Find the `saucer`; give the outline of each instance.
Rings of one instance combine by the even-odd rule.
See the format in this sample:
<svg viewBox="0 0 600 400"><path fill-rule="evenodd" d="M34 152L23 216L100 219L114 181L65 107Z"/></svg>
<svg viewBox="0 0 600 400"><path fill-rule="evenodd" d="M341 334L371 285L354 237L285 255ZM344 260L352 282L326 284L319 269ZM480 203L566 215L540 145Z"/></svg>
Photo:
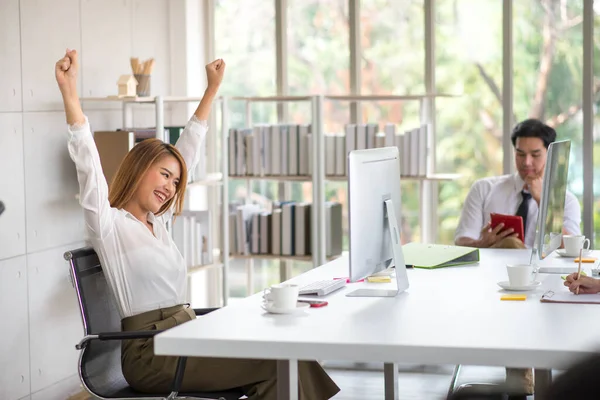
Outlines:
<svg viewBox="0 0 600 400"><path fill-rule="evenodd" d="M565 249L558 249L555 251L559 256L567 258L577 258L578 256L579 255L574 256L570 255L568 255L565 253ZM591 250L585 250L582 252L583 256L590 254Z"/></svg>
<svg viewBox="0 0 600 400"><path fill-rule="evenodd" d="M273 307L271 302L262 302L261 306L265 311L276 314L289 314L296 313L300 311L304 310L310 307L310 304L306 303L297 302L296 307L297 308L286 309Z"/></svg>
<svg viewBox="0 0 600 400"><path fill-rule="evenodd" d="M533 290L537 288L537 287L542 283L538 281L532 282L532 283L528 285L518 286L511 286L509 282L510 281L500 281L502 282L497 282L498 285L505 290L514 291L524 291Z"/></svg>

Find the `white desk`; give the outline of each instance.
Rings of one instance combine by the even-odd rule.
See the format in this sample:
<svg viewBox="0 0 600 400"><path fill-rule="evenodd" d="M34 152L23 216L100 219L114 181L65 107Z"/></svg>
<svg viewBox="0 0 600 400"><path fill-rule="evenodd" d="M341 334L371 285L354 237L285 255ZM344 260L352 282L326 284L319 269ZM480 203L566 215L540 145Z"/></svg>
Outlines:
<svg viewBox="0 0 600 400"><path fill-rule="evenodd" d="M395 380L394 366L389 363L453 364L519 367L532 367L544 370L564 368L575 360L600 348L600 305L550 304L538 301L546 289L565 290L559 274L543 274L537 278L543 282L537 290L530 292L527 301L499 301L504 292L495 282L507 279L505 264L510 263L528 263L530 250L481 250L481 262L477 265L428 270L409 270L410 289L396 298L367 298L345 297L346 293L358 287L368 286L382 288L393 284L353 283L325 298L330 304L322 308L312 308L298 315L271 315L260 308L261 295L256 295L158 335L155 339L155 353L162 355L275 359L279 361L280 398L297 398L297 360L344 360L382 362L387 363L386 376ZM302 285L316 280L348 275L347 258L340 258L291 280ZM540 264L575 265L572 260L552 255ZM395 397L393 381L386 383L386 398ZM589 276L592 264L584 264Z"/></svg>

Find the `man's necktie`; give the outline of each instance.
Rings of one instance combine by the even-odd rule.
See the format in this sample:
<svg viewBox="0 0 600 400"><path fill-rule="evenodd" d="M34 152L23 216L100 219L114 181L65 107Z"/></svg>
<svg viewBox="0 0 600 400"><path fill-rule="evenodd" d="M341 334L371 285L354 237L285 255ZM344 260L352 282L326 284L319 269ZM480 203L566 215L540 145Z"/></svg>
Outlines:
<svg viewBox="0 0 600 400"><path fill-rule="evenodd" d="M531 194L524 191L521 191L522 199L522 201L518 208L517 213L516 211L516 216L521 216L523 220L523 223L524 235L526 231L528 210L530 208L528 207L530 199L532 198Z"/></svg>

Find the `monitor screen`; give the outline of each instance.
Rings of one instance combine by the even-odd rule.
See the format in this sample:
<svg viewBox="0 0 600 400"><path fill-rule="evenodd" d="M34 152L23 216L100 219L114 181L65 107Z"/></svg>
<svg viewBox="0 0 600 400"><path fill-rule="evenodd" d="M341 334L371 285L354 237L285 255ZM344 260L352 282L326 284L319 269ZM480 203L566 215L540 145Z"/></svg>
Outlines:
<svg viewBox="0 0 600 400"><path fill-rule="evenodd" d="M409 287L401 248L399 228L397 222L401 215L400 164L398 149L394 147L350 151L348 159L349 183L348 202L349 206L350 250L349 270L350 281L355 282L395 265L396 278L398 291L371 291L365 290L359 295L393 296Z"/></svg>
<svg viewBox="0 0 600 400"><path fill-rule="evenodd" d="M571 142L568 140L551 143L548 149L547 158L544 173L540 203L536 228L536 235L534 247L538 254L540 259L543 259L560 247L562 240L562 234L564 219L564 212L568 178L570 148Z"/></svg>

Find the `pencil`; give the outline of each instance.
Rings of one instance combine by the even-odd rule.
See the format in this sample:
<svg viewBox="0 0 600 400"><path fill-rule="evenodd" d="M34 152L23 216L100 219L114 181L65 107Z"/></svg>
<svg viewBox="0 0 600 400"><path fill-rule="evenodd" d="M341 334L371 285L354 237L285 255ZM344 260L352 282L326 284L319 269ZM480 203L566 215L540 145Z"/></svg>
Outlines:
<svg viewBox="0 0 600 400"><path fill-rule="evenodd" d="M581 271L581 267L582 261L581 263L582 255L582 250L584 249L580 249L580 253L578 266L577 279L578 280L580 279ZM579 293L579 285L576 289L576 295L580 294Z"/></svg>

